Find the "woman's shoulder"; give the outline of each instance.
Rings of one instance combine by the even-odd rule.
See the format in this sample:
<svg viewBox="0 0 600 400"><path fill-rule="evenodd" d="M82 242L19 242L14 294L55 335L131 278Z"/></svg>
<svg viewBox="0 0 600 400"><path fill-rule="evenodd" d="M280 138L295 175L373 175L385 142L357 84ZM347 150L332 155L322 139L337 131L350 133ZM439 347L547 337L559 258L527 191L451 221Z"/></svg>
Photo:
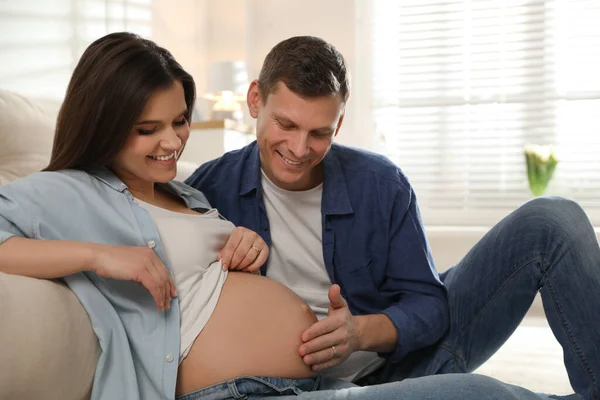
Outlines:
<svg viewBox="0 0 600 400"><path fill-rule="evenodd" d="M73 185L79 186L80 185L91 184L91 177L87 172L76 170L61 170L57 171L42 171L33 173L25 177L20 178L9 184L14 189L34 188L41 189L49 189L58 186L65 186L69 187Z"/></svg>
<svg viewBox="0 0 600 400"><path fill-rule="evenodd" d="M86 172L74 170L62 170L60 171L44 171L33 173L25 177L17 179L9 184L0 187L4 191L9 192L14 196L23 200L27 198L35 198L47 201L64 199L68 198L72 199L74 195L83 194L89 189L91 190L93 186L93 178Z"/></svg>

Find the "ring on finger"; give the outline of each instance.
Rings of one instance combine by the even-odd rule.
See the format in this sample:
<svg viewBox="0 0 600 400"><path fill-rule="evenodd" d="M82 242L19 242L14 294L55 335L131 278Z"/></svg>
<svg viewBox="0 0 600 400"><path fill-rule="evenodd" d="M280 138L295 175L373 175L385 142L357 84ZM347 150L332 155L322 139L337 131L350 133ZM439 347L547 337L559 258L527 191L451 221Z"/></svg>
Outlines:
<svg viewBox="0 0 600 400"><path fill-rule="evenodd" d="M251 249L256 251L258 256L258 253L259 255L261 251L262 250L257 247L253 245L252 244Z"/></svg>
<svg viewBox="0 0 600 400"><path fill-rule="evenodd" d="M335 346L331 346L332 352L330 359L334 358L336 356L337 352Z"/></svg>

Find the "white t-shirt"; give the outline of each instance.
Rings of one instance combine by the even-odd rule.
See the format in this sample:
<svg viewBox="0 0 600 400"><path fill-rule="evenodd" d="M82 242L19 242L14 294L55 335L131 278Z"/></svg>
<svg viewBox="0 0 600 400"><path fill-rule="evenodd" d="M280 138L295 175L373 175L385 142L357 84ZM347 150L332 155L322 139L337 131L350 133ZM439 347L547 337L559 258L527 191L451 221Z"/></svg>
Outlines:
<svg viewBox="0 0 600 400"><path fill-rule="evenodd" d="M264 202L270 225L272 243L271 244L267 276L289 287L307 302L319 320L327 316L329 305L328 293L331 283L324 264L322 245L322 216L321 212L322 184L312 189L304 191L290 191L282 189L273 184L263 172L262 183ZM352 354L346 362L324 371L325 376L352 381L360 378L379 368L385 361L374 352L359 351Z"/></svg>
<svg viewBox="0 0 600 400"><path fill-rule="evenodd" d="M196 215L174 212L137 200L141 206L150 213L157 226L160 238L173 273L175 283L177 290L180 309L181 333L180 362L186 357L194 341L207 323L215 308L228 273L222 270L220 262L215 260L235 227L231 222L220 219L217 209L212 209L205 213Z"/></svg>

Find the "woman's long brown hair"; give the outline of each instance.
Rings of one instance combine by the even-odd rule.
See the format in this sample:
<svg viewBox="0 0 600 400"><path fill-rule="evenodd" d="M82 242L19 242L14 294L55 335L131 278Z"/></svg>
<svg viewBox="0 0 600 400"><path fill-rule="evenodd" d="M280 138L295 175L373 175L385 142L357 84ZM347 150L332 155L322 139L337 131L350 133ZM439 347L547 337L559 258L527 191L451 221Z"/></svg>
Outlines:
<svg viewBox="0 0 600 400"><path fill-rule="evenodd" d="M187 73L167 50L158 46L154 42L141 38L133 33L121 32L107 35L95 41L85 50L74 71L67 89L64 101L58 115L52 153L49 165L43 170L54 171L65 169L87 170L109 166L122 147L150 97L157 90L169 89L177 80L181 82L184 89L187 112L186 118L190 121L195 100L195 86L192 76Z"/></svg>

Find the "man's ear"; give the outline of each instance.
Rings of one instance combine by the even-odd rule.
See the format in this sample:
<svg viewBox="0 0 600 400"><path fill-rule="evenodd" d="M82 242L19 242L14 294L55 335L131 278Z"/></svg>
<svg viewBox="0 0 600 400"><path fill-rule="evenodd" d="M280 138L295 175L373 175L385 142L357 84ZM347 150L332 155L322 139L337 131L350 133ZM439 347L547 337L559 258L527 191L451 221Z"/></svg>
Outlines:
<svg viewBox="0 0 600 400"><path fill-rule="evenodd" d="M334 133L334 137L337 136L338 133L342 125L345 115L345 110L344 110L341 115L338 121L338 123L336 129Z"/></svg>
<svg viewBox="0 0 600 400"><path fill-rule="evenodd" d="M250 85L247 94L247 104L249 112L252 117L256 119L258 115L259 108L261 100L261 96L258 84L258 80L253 80Z"/></svg>

